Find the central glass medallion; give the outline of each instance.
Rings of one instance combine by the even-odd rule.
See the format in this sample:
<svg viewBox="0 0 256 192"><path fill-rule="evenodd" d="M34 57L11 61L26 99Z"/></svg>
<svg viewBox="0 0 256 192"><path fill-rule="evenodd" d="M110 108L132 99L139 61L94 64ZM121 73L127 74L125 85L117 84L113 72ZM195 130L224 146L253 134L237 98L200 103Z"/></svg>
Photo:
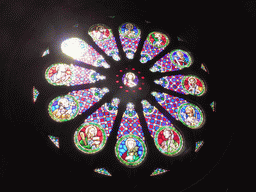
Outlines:
<svg viewBox="0 0 256 192"><path fill-rule="evenodd" d="M122 78L122 80L124 84L125 85L129 87L133 87L137 86L138 82L139 81L137 76L133 73L131 72L127 72L129 73L124 74Z"/></svg>

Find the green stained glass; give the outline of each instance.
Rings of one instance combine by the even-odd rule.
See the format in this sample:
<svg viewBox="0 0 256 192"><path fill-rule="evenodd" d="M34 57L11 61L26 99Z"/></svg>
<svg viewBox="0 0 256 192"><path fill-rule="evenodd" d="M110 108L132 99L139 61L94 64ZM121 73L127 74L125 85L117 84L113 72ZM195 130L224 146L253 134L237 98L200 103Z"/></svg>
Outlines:
<svg viewBox="0 0 256 192"><path fill-rule="evenodd" d="M64 95L66 96L61 96L57 97L51 101L48 107L48 111L51 118L56 121L59 122L69 121L70 120L75 118L78 114L79 110L79 106L78 102L74 97L69 95Z"/></svg>
<svg viewBox="0 0 256 192"><path fill-rule="evenodd" d="M94 172L108 176L113 176L104 168L98 168L94 169Z"/></svg>
<svg viewBox="0 0 256 192"><path fill-rule="evenodd" d="M180 153L183 148L184 143L183 140L182 136L174 127L170 126L163 126L157 130L155 135L154 138L155 144L159 151L166 155L171 156L178 155L176 154Z"/></svg>
<svg viewBox="0 0 256 192"><path fill-rule="evenodd" d="M39 94L39 92L33 85L33 102L35 103Z"/></svg>
<svg viewBox="0 0 256 192"><path fill-rule="evenodd" d="M205 141L200 141L196 142L195 152L198 152L201 147L203 146L204 142Z"/></svg>
<svg viewBox="0 0 256 192"><path fill-rule="evenodd" d="M48 135L50 136L48 136L51 141L55 144L55 146L59 148L59 138L54 136Z"/></svg>
<svg viewBox="0 0 256 192"><path fill-rule="evenodd" d="M216 110L216 102L214 100L210 105L214 113Z"/></svg>
<svg viewBox="0 0 256 192"><path fill-rule="evenodd" d="M162 174L169 171L170 170L166 170L161 168L158 168L154 170L153 173L149 176L154 176Z"/></svg>
<svg viewBox="0 0 256 192"><path fill-rule="evenodd" d="M90 154L98 152L105 146L106 140L106 133L104 129L103 129L101 125L94 123L83 123L76 131L74 135L74 141L77 148L81 151L85 153Z"/></svg>

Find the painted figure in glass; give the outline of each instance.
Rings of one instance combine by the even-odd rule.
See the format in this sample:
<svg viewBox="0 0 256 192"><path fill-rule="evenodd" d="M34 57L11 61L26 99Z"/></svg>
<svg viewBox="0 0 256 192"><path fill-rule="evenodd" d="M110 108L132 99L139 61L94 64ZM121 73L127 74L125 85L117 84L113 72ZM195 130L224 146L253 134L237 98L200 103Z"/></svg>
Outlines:
<svg viewBox="0 0 256 192"><path fill-rule="evenodd" d="M194 95L201 95L203 91L203 85L201 81L197 78L193 76L190 76L186 78L184 82L185 89L191 94Z"/></svg>
<svg viewBox="0 0 256 192"><path fill-rule="evenodd" d="M73 112L72 107L77 105L76 102L72 101L74 102L68 100L67 98L63 97L58 100L58 106L59 106L56 110L55 109L52 113L53 116L57 119L61 120L70 119L72 115Z"/></svg>
<svg viewBox="0 0 256 192"><path fill-rule="evenodd" d="M72 74L71 70L68 65L62 64L58 64L56 65L55 65L51 68L49 70L49 77L51 81L51 83L54 83L58 85L62 85L66 84L66 82L70 79Z"/></svg>
<svg viewBox="0 0 256 192"><path fill-rule="evenodd" d="M124 84L129 87L133 87L137 85L138 81L138 79L134 73L129 72L127 73L123 76L123 80L122 78Z"/></svg>
<svg viewBox="0 0 256 192"><path fill-rule="evenodd" d="M132 38L136 37L136 34L137 36L135 29L134 31L134 27L133 24L129 23L128 22L125 26L125 27L123 35L127 37Z"/></svg>
<svg viewBox="0 0 256 192"><path fill-rule="evenodd" d="M166 40L164 36L165 35L163 35L160 33L154 32L156 33L152 33L150 37L150 42L151 42L153 46L160 47L165 45L166 44Z"/></svg>
<svg viewBox="0 0 256 192"><path fill-rule="evenodd" d="M179 66L186 66L188 63L188 59L186 58L185 57L183 52L181 51L176 51L178 52L174 52L172 56L174 60L175 63Z"/></svg>
<svg viewBox="0 0 256 192"><path fill-rule="evenodd" d="M182 112L181 110L181 115L183 118L184 123L189 126L195 126L199 124L199 122L196 117L195 109L191 106L190 105L185 108L185 112Z"/></svg>
<svg viewBox="0 0 256 192"><path fill-rule="evenodd" d="M98 40L104 40L109 38L110 34L109 29L108 29L105 27L100 25L96 27L95 30L91 30L93 31L91 32L93 37Z"/></svg>
<svg viewBox="0 0 256 192"><path fill-rule="evenodd" d="M80 131L80 134L79 132L81 138L80 143L80 145L87 149L91 149L93 150L98 148L101 142L101 140L99 136L97 135L101 135L101 134L97 132L101 130L97 130L97 127L93 125L89 125L85 130L84 132Z"/></svg>
<svg viewBox="0 0 256 192"><path fill-rule="evenodd" d="M161 137L160 140L161 138L161 143L159 143L161 148L164 152L168 152L168 153L172 151L174 151L178 149L179 145L177 141L178 140L174 140L174 132L170 129L166 129L168 128L164 129L161 133L160 131L159 137Z"/></svg>
<svg viewBox="0 0 256 192"><path fill-rule="evenodd" d="M136 142L134 138L128 138L125 142L125 143L127 150L122 156L122 158L126 161L130 162L134 162L138 160L140 157L138 155L138 151L139 147L137 145L136 147Z"/></svg>

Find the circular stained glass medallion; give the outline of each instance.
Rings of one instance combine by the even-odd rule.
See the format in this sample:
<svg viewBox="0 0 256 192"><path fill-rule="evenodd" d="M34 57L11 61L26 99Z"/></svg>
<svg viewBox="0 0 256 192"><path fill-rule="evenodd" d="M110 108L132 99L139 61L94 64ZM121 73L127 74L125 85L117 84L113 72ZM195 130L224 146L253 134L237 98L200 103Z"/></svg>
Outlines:
<svg viewBox="0 0 256 192"><path fill-rule="evenodd" d="M187 52L180 49L176 49L178 50L175 50L170 53L171 57L170 57L173 64L181 68L189 67L192 63L192 60L190 56Z"/></svg>
<svg viewBox="0 0 256 192"><path fill-rule="evenodd" d="M185 76L182 80L182 84L183 88L187 93L188 94L200 96L204 94L205 92L205 86L203 81L199 78L195 76L189 75L191 76Z"/></svg>
<svg viewBox="0 0 256 192"><path fill-rule="evenodd" d="M116 145L115 150L116 155L119 160L119 161L128 166L136 166L140 164L144 159L146 155L147 151L146 146L143 140L139 137L135 135L131 134L130 134L122 137L118 140Z"/></svg>
<svg viewBox="0 0 256 192"><path fill-rule="evenodd" d="M84 123L77 129L74 135L74 141L77 148L81 151L85 153L91 154L100 151L104 146L106 142L106 135L105 131L99 124L93 123Z"/></svg>
<svg viewBox="0 0 256 192"><path fill-rule="evenodd" d="M77 115L79 110L79 106L78 102L74 97L69 95L64 95L66 96L61 96L57 97L51 101L48 107L48 111L51 118L56 121L59 122L70 121L68 120L74 119Z"/></svg>
<svg viewBox="0 0 256 192"><path fill-rule="evenodd" d="M68 85L70 82L72 78L72 71L69 65L61 63L57 63L59 64L54 64L50 66L46 69L45 77L46 79L50 84L62 86L60 85Z"/></svg>
<svg viewBox="0 0 256 192"><path fill-rule="evenodd" d="M122 80L124 84L125 85L132 88L133 87L137 86L138 82L139 81L137 76L133 73L131 72L127 72L129 73L124 74L122 78Z"/></svg>
<svg viewBox="0 0 256 192"><path fill-rule="evenodd" d="M178 110L178 116L180 121L184 124L190 128L191 128L195 129L200 128L204 121L204 117L202 111L196 106L192 104L186 103L180 106Z"/></svg>

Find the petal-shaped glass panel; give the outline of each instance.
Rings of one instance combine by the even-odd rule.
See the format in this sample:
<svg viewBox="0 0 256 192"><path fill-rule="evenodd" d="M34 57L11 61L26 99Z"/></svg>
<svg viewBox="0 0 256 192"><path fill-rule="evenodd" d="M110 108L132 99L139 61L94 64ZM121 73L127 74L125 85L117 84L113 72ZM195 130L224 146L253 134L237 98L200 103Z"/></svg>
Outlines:
<svg viewBox="0 0 256 192"><path fill-rule="evenodd" d="M50 103L48 107L48 111L51 118L56 121L59 122L68 121L83 113L102 98L109 90L106 88L101 89L99 88L90 88L92 89L88 89L69 92L67 95L57 97L53 99Z"/></svg>
<svg viewBox="0 0 256 192"><path fill-rule="evenodd" d="M188 67L192 64L192 60L190 54L182 50L178 49L179 50L175 50L167 54L155 63L150 69L150 71L155 72L161 72L161 73L180 70Z"/></svg>
<svg viewBox="0 0 256 192"><path fill-rule="evenodd" d="M147 150L146 148L144 134L142 130L142 126L140 124L139 118L134 108L134 104L132 103L128 103L127 106L126 110L123 115L119 129L117 138L118 140L115 147L115 152L117 157L120 162L128 166L136 166L140 164L144 159L146 155Z"/></svg>
<svg viewBox="0 0 256 192"><path fill-rule="evenodd" d="M104 104L86 119L84 123L77 129L74 135L74 141L77 148L82 151L82 152L91 154L100 151L104 146L109 136L113 126L113 124L116 118L117 113L118 105L120 101L118 98L113 98L112 102L110 103L106 103Z"/></svg>
<svg viewBox="0 0 256 192"><path fill-rule="evenodd" d="M141 30L135 25L131 23L123 23L119 28L119 35L123 49L126 54L126 57L129 59L133 59L134 57L134 55L137 50L138 45L141 38Z"/></svg>
<svg viewBox="0 0 256 192"><path fill-rule="evenodd" d="M185 94L189 94L193 95L200 96L204 94L206 90L205 87L203 80L193 75L183 76L185 75L177 75L173 76L166 76L154 81L155 83L160 85L167 89L180 93Z"/></svg>
<svg viewBox="0 0 256 192"><path fill-rule="evenodd" d="M96 67L101 67L108 68L110 67L106 62L104 59L93 47L89 45L83 40L79 38L77 38L73 37L75 38L71 38L64 40L61 44L61 48L62 52L76 60L81 61L87 64L92 65Z"/></svg>
<svg viewBox="0 0 256 192"><path fill-rule="evenodd" d="M175 119L180 121L189 128L194 129L200 128L205 120L205 118L201 109L195 105L188 102L184 99L177 97L171 96L165 93L155 92L150 93L154 96L161 106L169 112Z"/></svg>
<svg viewBox="0 0 256 192"><path fill-rule="evenodd" d="M91 26L88 32L88 33L92 38L97 45L109 56L111 56L114 60L118 61L120 60L119 53L116 42L115 37L114 37L111 29L107 26L103 24L96 24L92 26Z"/></svg>
<svg viewBox="0 0 256 192"><path fill-rule="evenodd" d="M151 32L148 36L144 43L141 53L141 57L140 61L141 63L145 63L152 59L161 52L162 52L169 43L169 38L164 34L160 32Z"/></svg>
<svg viewBox="0 0 256 192"><path fill-rule="evenodd" d="M148 126L149 132L150 132L152 137L154 138L155 144L159 151L166 155L171 156L173 156L178 154L182 151L183 147L183 139L181 135L178 131L169 120L164 117L162 113L160 113L158 109L148 103L148 101L144 100L142 102L143 108L143 112Z"/></svg>
<svg viewBox="0 0 256 192"><path fill-rule="evenodd" d="M54 64L50 66L46 69L45 76L46 80L51 84L55 86L65 85L66 86L72 86L84 84L94 83L99 80L103 80L107 77L101 75L93 70L85 68L75 65L71 64L71 65L60 63L56 64Z"/></svg>
<svg viewBox="0 0 256 192"><path fill-rule="evenodd" d="M92 88L88 89L81 90L75 91L73 91L67 94L72 96L78 101L79 105L79 114L81 114L85 112L88 109L102 98L109 90L106 88Z"/></svg>
<svg viewBox="0 0 256 192"><path fill-rule="evenodd" d="M173 125L159 110L155 107L151 105L150 104L148 101L144 100L142 100L143 110L144 116L148 126L148 129L152 137L154 138L155 134L155 133L160 127L165 126L173 126Z"/></svg>

